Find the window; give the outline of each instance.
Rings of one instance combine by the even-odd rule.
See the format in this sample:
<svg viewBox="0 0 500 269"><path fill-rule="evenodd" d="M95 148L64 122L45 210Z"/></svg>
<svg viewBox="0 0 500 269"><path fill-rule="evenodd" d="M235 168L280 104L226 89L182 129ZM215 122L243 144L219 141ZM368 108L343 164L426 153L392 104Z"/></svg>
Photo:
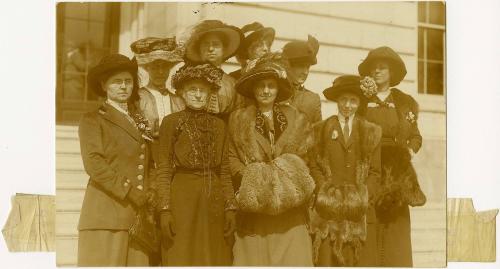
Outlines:
<svg viewBox="0 0 500 269"><path fill-rule="evenodd" d="M77 121L82 113L89 109L89 105L98 101L98 97L93 92L88 90L86 80L89 68L95 65L104 55L115 52L118 48L119 22L119 3L58 3L57 8L57 99L57 121Z"/></svg>
<svg viewBox="0 0 500 269"><path fill-rule="evenodd" d="M446 57L445 52L445 6L444 2L418 2L418 90L419 93L441 95L445 95L445 61Z"/></svg>

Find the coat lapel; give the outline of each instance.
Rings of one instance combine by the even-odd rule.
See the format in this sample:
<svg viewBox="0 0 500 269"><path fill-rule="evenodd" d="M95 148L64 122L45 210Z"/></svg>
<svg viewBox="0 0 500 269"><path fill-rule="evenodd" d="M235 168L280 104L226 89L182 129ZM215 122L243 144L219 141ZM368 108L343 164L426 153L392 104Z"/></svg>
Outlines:
<svg viewBox="0 0 500 269"><path fill-rule="evenodd" d="M133 138L138 141L140 141L141 137L140 133L137 129L126 117L123 113L117 110L111 106L107 104L104 104L104 109L102 114L104 119L105 119L116 125L121 128L125 131Z"/></svg>
<svg viewBox="0 0 500 269"><path fill-rule="evenodd" d="M270 160L273 159L273 153L272 148L270 143L264 136L254 129L253 131L255 132L257 142L262 149L266 155Z"/></svg>

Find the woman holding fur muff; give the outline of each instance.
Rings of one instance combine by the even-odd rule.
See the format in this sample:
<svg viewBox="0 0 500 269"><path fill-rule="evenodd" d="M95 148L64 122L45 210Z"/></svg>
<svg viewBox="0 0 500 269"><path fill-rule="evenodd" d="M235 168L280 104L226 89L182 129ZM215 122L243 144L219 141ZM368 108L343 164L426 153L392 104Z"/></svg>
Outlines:
<svg viewBox="0 0 500 269"><path fill-rule="evenodd" d="M277 103L288 98L292 95L291 85L287 78L283 60L279 54L269 53L258 59L254 67L243 74L236 84L236 90L241 94L253 100L254 104L235 111L230 115L229 126L230 141L229 154L234 187L237 191L236 200L238 205L236 238L233 250L235 266L313 266L311 242L307 227L307 207L315 187L314 181L310 174L305 157L313 145L313 133L306 116L292 107Z"/></svg>
<svg viewBox="0 0 500 269"><path fill-rule="evenodd" d="M416 173L411 160L421 147L422 141L417 122L419 109L416 101L409 95L394 87L402 81L406 74L406 67L400 56L389 47L379 47L369 52L368 56L358 67L359 74L363 77L362 89L368 100L366 112L366 119L382 127L381 154L382 176L378 186L378 192L373 201L376 208L377 226L378 261L377 266L406 267L412 267L411 227L409 206L421 206L426 203L426 198L419 186Z"/></svg>
<svg viewBox="0 0 500 269"><path fill-rule="evenodd" d="M314 261L317 266L375 266L374 255L376 251L376 239L374 231L374 210L369 205L369 199L375 191L377 181L380 176L380 140L383 132L380 127L367 121L356 113L367 104L360 88L360 76L347 75L336 78L332 87L325 89L323 93L327 99L337 103L338 113L321 122L315 126L315 134L314 161L319 168L320 174L312 173L317 183L317 191L316 198L311 215L311 223L310 227L313 237Z"/></svg>

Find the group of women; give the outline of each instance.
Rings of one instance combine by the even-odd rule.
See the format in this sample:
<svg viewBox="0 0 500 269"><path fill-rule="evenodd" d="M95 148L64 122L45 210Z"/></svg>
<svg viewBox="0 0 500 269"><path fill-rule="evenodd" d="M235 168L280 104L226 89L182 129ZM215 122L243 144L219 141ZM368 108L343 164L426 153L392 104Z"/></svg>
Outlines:
<svg viewBox="0 0 500 269"><path fill-rule="evenodd" d="M392 49L383 47L372 50L358 67L359 75L340 76L323 93L327 99L337 103L339 113L322 121L320 96L304 87L311 66L317 63L318 41L310 35L307 41L291 41L279 52L270 52L275 34L275 29L254 23L238 28L216 20L205 20L194 27L187 42L178 44L174 38L145 38L132 43L133 59L117 54L106 56L88 73L88 86L106 99L100 108L83 116L79 129L82 157L85 169L90 177L82 207L79 225L78 266L412 266L409 207L425 204L425 196L420 189L411 159L419 150L422 140L417 126L418 106L412 97L395 88L407 74L404 63ZM230 74L224 72L220 65L235 55L242 68ZM139 88L138 65L148 72L148 80ZM180 63L185 64L173 72Z"/></svg>

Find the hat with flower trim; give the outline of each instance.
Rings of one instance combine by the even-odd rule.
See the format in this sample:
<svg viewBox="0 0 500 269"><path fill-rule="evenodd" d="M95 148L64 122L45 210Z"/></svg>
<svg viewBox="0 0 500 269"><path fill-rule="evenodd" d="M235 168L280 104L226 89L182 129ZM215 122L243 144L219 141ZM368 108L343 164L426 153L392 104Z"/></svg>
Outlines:
<svg viewBox="0 0 500 269"><path fill-rule="evenodd" d="M182 89L183 84L189 81L198 79L203 81L207 83L211 86L211 90L215 91L219 90L221 86L221 82L224 72L222 69L213 66L213 65L205 63L206 64L200 64L186 65L182 67L173 75L172 80L172 87L177 90Z"/></svg>

